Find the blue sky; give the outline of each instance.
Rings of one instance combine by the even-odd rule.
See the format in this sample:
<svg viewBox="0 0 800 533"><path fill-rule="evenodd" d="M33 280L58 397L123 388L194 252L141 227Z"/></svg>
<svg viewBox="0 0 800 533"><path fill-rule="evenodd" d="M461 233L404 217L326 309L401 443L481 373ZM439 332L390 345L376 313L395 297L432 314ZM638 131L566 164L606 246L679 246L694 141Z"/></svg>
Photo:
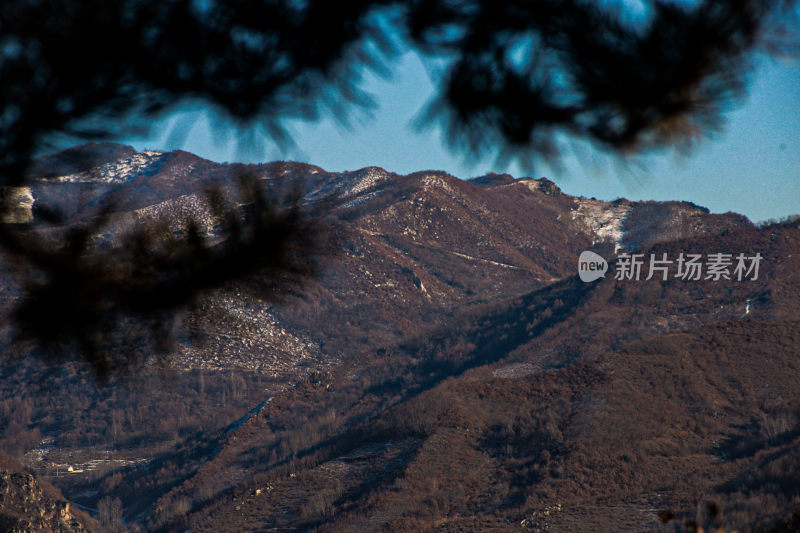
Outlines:
<svg viewBox="0 0 800 533"><path fill-rule="evenodd" d="M201 113L184 134L169 136L170 126L177 122L174 116L155 126L150 137L118 139L136 147L163 150L179 148L215 161L238 161L255 162L282 159L309 162L330 171L350 170L375 165L402 174L428 169L443 170L464 179L491 172L508 172L516 176L549 177L569 194L610 200L620 197L636 200L688 200L707 207L714 212L732 211L744 214L754 221L800 213L800 65L795 61L764 60L753 76L750 95L744 105L728 114L728 123L722 132L705 140L688 155L668 153L650 155L634 161L622 161L586 148L570 152L561 168L542 167L526 171L516 164L498 168L493 160L467 162L459 155L448 151L437 128L419 132L410 125L435 90L420 59L411 52L396 59L392 78L386 80L370 75L365 78L364 88L374 95L379 105L372 118L358 122L349 129L336 124L331 118L312 123L295 121L288 124L296 147L288 150L268 144L260 149L243 150L226 129L213 128Z"/></svg>

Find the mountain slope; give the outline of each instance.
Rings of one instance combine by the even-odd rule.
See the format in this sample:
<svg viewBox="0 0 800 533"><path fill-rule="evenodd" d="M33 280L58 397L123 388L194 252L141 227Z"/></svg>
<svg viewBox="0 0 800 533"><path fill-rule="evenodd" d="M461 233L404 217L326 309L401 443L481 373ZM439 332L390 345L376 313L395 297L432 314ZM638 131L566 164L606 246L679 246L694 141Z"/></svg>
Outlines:
<svg viewBox="0 0 800 533"><path fill-rule="evenodd" d="M746 245L760 248L768 264L762 283L652 283L606 280L593 287L572 280L499 305L489 312L458 320L467 327L449 328L393 354L383 374L360 364L374 397L350 395L352 369L343 369L323 390L310 385L304 395L279 398L230 447L230 451L268 449L298 433L319 432L287 456L276 453L257 455L265 462L251 480L196 510L185 524L206 531L225 523L234 528L314 528L321 531L376 530L561 530L576 531L657 529L661 510L692 519L707 501L724 507L723 524L742 530L769 526L797 509L800 483L782 473L796 470L800 439L800 390L796 386L800 365L796 359L800 345L795 298L800 285L797 273L800 230L797 226L735 231L721 238L684 241L680 247L698 251ZM318 424L312 407L294 431L288 418L297 411L299 397L305 405L339 409L335 430ZM576 296L567 313L553 320L541 319L541 304ZM695 324L660 322L674 307L691 306ZM740 303L755 292L761 295L751 314L742 319ZM661 292L662 298L642 299L641 290ZM304 487L315 487L316 500Z"/></svg>
<svg viewBox="0 0 800 533"><path fill-rule="evenodd" d="M306 164L220 165L183 152L134 154L124 147L102 147L97 163L45 173L30 185L31 208L19 218L40 221L43 206L58 199L68 222L93 220L102 208L111 213L98 242L112 242L133 223L163 219L177 232L193 217L208 240L221 239L206 192L211 187L233 188L232 177L247 172L278 191L302 187L304 208L328 221L324 268L299 289L264 293L265 279L229 284L203 297L181 323L187 334L162 361L176 374L167 388L148 376L140 385L94 389L79 368L53 378L31 358L25 368L3 366L5 381L60 379L44 391L27 390L18 400L6 386L3 407L9 416L2 443L47 458L29 462L41 476L51 476L54 465L102 456L122 466L55 480L67 496L91 508L103 497L120 497L128 520L157 531L364 530L658 530L658 510L688 518L709 499L723 505L725 522L745 530L787 518L800 494L796 483L779 475L795 466L800 405L796 390L800 233L796 223L757 228L738 214L717 215L685 202L608 202L565 195L550 181L487 175L468 182L435 170L400 176L375 167L333 174ZM758 281L614 280L614 255L628 251L676 257L681 253L762 253L762 270ZM591 249L611 260L609 276L589 285L575 277L578 254ZM7 277L4 295L12 302L21 290ZM8 352L29 356L28 348L7 342Z"/></svg>

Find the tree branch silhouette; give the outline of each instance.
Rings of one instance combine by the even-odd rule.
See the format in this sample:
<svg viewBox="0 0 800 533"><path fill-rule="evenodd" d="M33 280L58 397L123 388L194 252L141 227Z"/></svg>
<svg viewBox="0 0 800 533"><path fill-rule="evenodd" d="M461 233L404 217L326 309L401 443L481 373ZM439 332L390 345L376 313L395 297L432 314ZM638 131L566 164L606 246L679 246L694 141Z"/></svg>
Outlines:
<svg viewBox="0 0 800 533"><path fill-rule="evenodd" d="M61 136L94 140L145 130L157 118L195 101L242 125L256 125L269 139L290 142L282 123L288 118L315 119L327 113L346 121L352 111L375 105L359 84L366 69L387 73L398 42L443 63L439 92L420 117L422 125L443 124L450 147L466 156L558 160L560 135L574 136L616 155L685 145L722 125L725 113L744 98L757 53L785 53L792 42L781 33L796 16L795 0L706 0L689 4L654 0L642 1L643 15L631 23L625 9L587 0L535 0L521 3L484 0L285 1L273 0L48 0L12 1L0 5L0 185L5 191L4 214L13 209L13 187L25 186L38 170L34 156ZM244 201L218 204L213 193L206 200L219 208L226 239L212 244L199 237L196 221L186 220L185 231L176 237L157 223L138 226L122 245L103 250L92 238L109 219L108 210L78 224L39 205L39 221L19 224L0 223L0 241L4 255L13 256L20 272L34 271L16 316L24 334L46 345L77 343L93 366L103 372L113 366L100 349L108 339L109 323L133 318L162 335L163 317L191 302L199 292L264 268L276 280L288 275L296 282L308 273L286 257L311 252L315 227L301 211L299 197L281 206L253 185L257 180L247 178L235 184ZM59 161L80 169L86 161ZM60 230L41 232L42 223Z"/></svg>

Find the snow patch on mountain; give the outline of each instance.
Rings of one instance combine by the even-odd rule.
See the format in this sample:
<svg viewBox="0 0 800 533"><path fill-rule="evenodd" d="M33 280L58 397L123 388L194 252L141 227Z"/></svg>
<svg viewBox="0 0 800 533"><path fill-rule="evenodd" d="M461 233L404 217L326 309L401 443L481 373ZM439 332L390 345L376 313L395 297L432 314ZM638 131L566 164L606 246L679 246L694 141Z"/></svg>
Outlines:
<svg viewBox="0 0 800 533"><path fill-rule="evenodd" d="M577 208L572 211L572 219L586 226L595 235L592 244L600 241L611 242L615 243L615 253L623 247L622 240L624 236L623 225L626 217L632 208L631 204L627 201L613 202L607 202L599 200L581 198L576 200Z"/></svg>
<svg viewBox="0 0 800 533"><path fill-rule="evenodd" d="M354 182L350 185L349 189L346 193L346 195L357 195L373 187L384 180L388 177L388 173L380 167L368 167L363 169L362 169L356 174Z"/></svg>
<svg viewBox="0 0 800 533"><path fill-rule="evenodd" d="M344 208L351 208L360 205L373 198L377 195L377 191L374 191L359 197L353 199L341 205Z"/></svg>
<svg viewBox="0 0 800 533"><path fill-rule="evenodd" d="M53 178L47 178L42 180L48 182L73 183L102 183L115 184L124 183L137 176L145 173L155 165L161 162L167 154L162 152L146 150L135 154L131 157L104 164L86 171Z"/></svg>
<svg viewBox="0 0 800 533"><path fill-rule="evenodd" d="M450 191L451 189L448 183L442 176L438 175L427 175L422 178L421 182L423 186L441 188Z"/></svg>
<svg viewBox="0 0 800 533"><path fill-rule="evenodd" d="M331 360L320 352L319 344L287 329L263 301L252 295L235 290L217 292L203 299L200 304L201 312L188 318L187 330L204 338L204 344L188 344L183 346L178 356L173 362L174 367L188 369L213 369L220 370L237 368L279 377L312 371L316 366L329 364ZM207 317L217 317L213 322Z"/></svg>
<svg viewBox="0 0 800 533"><path fill-rule="evenodd" d="M332 196L343 198L347 198L357 196L373 188L388 179L390 175L387 171L379 167L367 167L356 171L348 172L344 172L336 174L334 179L326 180L320 185L307 193L306 198L307 201L314 201Z"/></svg>
<svg viewBox="0 0 800 533"><path fill-rule="evenodd" d="M523 178L513 183L512 185L521 185L527 188L533 192L539 192L549 196L557 197L563 194L561 190L553 181L543 177L538 179L527 178Z"/></svg>
<svg viewBox="0 0 800 533"><path fill-rule="evenodd" d="M515 182L510 186L523 186L534 192L539 191L540 189L540 184L537 180L529 179L524 180L520 180Z"/></svg>
<svg viewBox="0 0 800 533"><path fill-rule="evenodd" d="M133 211L134 219L136 225L151 223L167 222L171 231L177 233L185 233L188 229L187 223L191 221L203 237L210 238L216 236L218 227L222 222L214 213L207 201L203 196L193 193L162 202Z"/></svg>

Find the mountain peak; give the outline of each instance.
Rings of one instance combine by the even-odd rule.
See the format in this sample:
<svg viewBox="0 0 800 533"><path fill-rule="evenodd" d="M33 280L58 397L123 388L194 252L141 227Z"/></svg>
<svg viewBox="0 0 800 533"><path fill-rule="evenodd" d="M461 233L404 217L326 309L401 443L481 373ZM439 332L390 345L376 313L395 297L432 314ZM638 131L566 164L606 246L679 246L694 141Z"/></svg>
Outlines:
<svg viewBox="0 0 800 533"><path fill-rule="evenodd" d="M484 187L490 187L511 184L518 180L508 173L499 174L491 172L485 175L473 178L468 181L473 184Z"/></svg>

